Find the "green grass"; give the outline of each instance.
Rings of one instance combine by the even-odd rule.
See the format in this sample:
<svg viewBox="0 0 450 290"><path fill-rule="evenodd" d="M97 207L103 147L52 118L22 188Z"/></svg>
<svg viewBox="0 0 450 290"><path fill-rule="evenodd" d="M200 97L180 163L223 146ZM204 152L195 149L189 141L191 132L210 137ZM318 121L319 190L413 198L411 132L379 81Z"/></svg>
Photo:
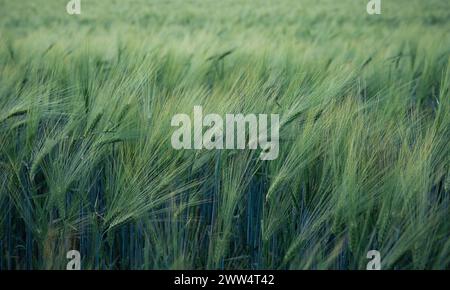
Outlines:
<svg viewBox="0 0 450 290"><path fill-rule="evenodd" d="M450 1L382 1L382 15L371 16L366 13L367 1L295 0L122 1L82 0L82 15L72 16L65 14L66 0L0 0L0 217L0 269L65 269L67 250L80 250L84 269L366 269L368 250L380 250L383 269L450 269ZM172 115L185 112L191 114L194 105L202 105L205 113L280 113L280 155L275 161L261 161L257 150L173 150L170 143Z"/></svg>

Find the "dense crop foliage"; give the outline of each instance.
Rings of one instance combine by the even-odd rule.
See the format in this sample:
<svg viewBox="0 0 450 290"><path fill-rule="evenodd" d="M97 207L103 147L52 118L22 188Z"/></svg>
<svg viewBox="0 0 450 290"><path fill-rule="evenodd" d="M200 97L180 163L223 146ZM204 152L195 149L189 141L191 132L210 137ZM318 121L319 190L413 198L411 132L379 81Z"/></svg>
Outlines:
<svg viewBox="0 0 450 290"><path fill-rule="evenodd" d="M68 15L65 11L66 0L0 0L0 269L65 269L67 250L80 250L84 269L365 269L368 249L381 251L383 269L450 268L450 2L445 0L409 0L383 1L382 15L367 15L364 0L262 0L82 1L82 15ZM171 146L171 117L178 113L192 114L193 105L202 105L206 113L280 113L280 155L275 161L260 161L257 150L174 150Z"/></svg>

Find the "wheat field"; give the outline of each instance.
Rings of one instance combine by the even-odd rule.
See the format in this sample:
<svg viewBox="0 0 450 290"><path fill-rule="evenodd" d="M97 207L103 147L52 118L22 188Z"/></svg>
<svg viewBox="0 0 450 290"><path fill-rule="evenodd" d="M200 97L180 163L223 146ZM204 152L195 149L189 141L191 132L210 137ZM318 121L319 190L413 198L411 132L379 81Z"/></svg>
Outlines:
<svg viewBox="0 0 450 290"><path fill-rule="evenodd" d="M450 269L450 1L441 0L410 0L382 1L382 14L368 15L365 0L169 0L133 0L127 1L81 0L81 15L66 14L67 0L0 0L0 269L66 269L68 250L80 251L82 269L366 269L368 250L379 250L383 269ZM280 114L279 157L270 161L259 160L259 150L176 150L171 146L172 116L181 113L191 114L195 105L201 105L205 113Z"/></svg>

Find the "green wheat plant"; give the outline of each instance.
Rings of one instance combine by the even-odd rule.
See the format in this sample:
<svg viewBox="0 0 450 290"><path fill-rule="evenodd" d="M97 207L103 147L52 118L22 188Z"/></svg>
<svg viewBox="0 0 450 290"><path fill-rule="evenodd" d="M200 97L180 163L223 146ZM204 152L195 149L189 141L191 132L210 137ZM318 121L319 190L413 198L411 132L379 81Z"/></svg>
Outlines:
<svg viewBox="0 0 450 290"><path fill-rule="evenodd" d="M65 10L66 0L0 0L0 269L65 269L67 251L79 250L82 269L366 269L368 250L379 250L383 269L450 269L450 2L443 0L383 1L382 15L367 15L365 1L262 0L194 1L173 0L83 1L81 15L68 15ZM202 105L205 113L280 114L280 148L277 160L260 161L258 150L175 150L171 145L171 118L178 113L191 114L195 105Z"/></svg>

